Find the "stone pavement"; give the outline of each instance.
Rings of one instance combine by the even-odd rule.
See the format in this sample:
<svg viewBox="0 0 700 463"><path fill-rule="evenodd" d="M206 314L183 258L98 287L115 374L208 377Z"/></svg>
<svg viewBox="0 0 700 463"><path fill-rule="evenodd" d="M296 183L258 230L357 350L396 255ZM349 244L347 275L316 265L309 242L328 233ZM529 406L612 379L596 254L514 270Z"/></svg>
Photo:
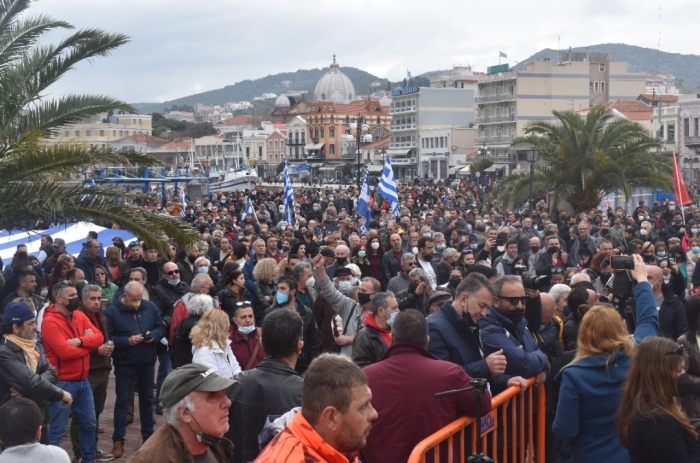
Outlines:
<svg viewBox="0 0 700 463"><path fill-rule="evenodd" d="M98 448L107 453L111 452L113 444L111 437L114 429L113 420L113 411L116 398L115 389L115 379L112 371L110 377L108 391L103 413L97 425L105 428L105 432L98 435ZM118 462L126 462L139 449L143 442L140 431L140 426L138 400L138 395L135 395L135 412L134 423L127 426L126 436L124 448L124 455L120 458L113 461ZM61 442L61 447L66 450L71 458L73 457L72 446L68 434ZM155 422L154 431L164 424L162 416L154 414ZM158 365L156 364L155 370L157 374Z"/></svg>

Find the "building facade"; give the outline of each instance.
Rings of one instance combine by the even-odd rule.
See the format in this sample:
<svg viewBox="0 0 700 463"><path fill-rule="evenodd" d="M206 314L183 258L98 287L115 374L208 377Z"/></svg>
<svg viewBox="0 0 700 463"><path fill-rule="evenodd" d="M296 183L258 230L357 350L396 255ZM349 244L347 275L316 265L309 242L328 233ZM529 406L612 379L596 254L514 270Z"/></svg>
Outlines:
<svg viewBox="0 0 700 463"><path fill-rule="evenodd" d="M686 178L695 190L700 186L700 94L692 94L688 95L679 95L678 104L678 149L679 155L678 159L679 165L682 168Z"/></svg>
<svg viewBox="0 0 700 463"><path fill-rule="evenodd" d="M107 148L111 147L113 143L126 137L139 134L152 135L152 120L150 115L130 114L118 111L112 114L101 113L86 119L81 122L62 129L55 135L45 140L46 144L83 144L92 147Z"/></svg>
<svg viewBox="0 0 700 463"><path fill-rule="evenodd" d="M466 165L467 155L474 151L477 130L475 128L453 127L447 128L424 129L419 131L419 171L424 179L426 173L428 179L443 180L447 178L453 167ZM396 164L392 157L392 167L401 174L400 164Z"/></svg>

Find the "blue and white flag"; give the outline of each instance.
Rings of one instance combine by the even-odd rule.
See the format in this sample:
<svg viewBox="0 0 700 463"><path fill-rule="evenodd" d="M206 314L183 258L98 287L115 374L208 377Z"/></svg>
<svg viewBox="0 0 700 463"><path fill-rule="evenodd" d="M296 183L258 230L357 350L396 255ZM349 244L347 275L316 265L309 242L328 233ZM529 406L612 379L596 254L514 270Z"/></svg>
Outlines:
<svg viewBox="0 0 700 463"><path fill-rule="evenodd" d="M89 181L84 184L89 188L91 188L95 186L95 183L93 179L90 179ZM81 200L91 199L95 196L93 195L86 195L88 194L81 196Z"/></svg>
<svg viewBox="0 0 700 463"><path fill-rule="evenodd" d="M287 164L286 157L283 157L283 173L284 195L284 202L286 218L286 222L293 225L294 201L293 191L289 177Z"/></svg>
<svg viewBox="0 0 700 463"><path fill-rule="evenodd" d="M183 206L181 212L181 216L182 218L186 217L186 211L187 203L184 188L180 187L180 200Z"/></svg>
<svg viewBox="0 0 700 463"><path fill-rule="evenodd" d="M256 218L254 210L249 197L247 200L247 204L243 214L242 221L244 221L247 216L252 214L254 218Z"/></svg>
<svg viewBox="0 0 700 463"><path fill-rule="evenodd" d="M407 78L410 79L412 78L412 76L410 72L410 71L407 70Z"/></svg>
<svg viewBox="0 0 700 463"><path fill-rule="evenodd" d="M378 189L380 195L390 202L390 213L397 217L399 212L398 203L398 192L389 156L386 156L384 168Z"/></svg>
<svg viewBox="0 0 700 463"><path fill-rule="evenodd" d="M368 174L365 174L365 179L359 199L357 207L357 213L365 218L365 223L361 225L360 230L361 233L368 233L367 227L371 221L370 200L370 192L369 179Z"/></svg>
<svg viewBox="0 0 700 463"><path fill-rule="evenodd" d="M503 51L499 51L499 59L500 57L505 58L507 58L507 54L502 52Z"/></svg>

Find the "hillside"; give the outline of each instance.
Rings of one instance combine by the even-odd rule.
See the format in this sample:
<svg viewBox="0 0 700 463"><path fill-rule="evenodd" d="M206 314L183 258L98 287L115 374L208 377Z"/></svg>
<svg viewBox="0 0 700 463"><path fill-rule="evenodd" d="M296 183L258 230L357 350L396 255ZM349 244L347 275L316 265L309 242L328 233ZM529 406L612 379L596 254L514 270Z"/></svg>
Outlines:
<svg viewBox="0 0 700 463"><path fill-rule="evenodd" d="M615 53L614 60L627 62L633 70L643 71L652 74L670 73L675 75L677 80L683 80L687 85L700 86L700 55L671 53L635 46L623 44L609 44L590 45L590 47L574 47L571 51L584 52L589 48L591 52ZM519 63L515 68L520 69L524 68L526 63L547 58L558 61L559 50L545 49L538 52Z"/></svg>
<svg viewBox="0 0 700 463"><path fill-rule="evenodd" d="M306 90L308 95L313 96L313 92L319 79L327 72L329 68L320 69L302 70L271 75L255 80L245 80L223 88L200 93L160 103L136 103L132 105L141 113L162 112L164 108L168 108L172 105L193 105L198 102L207 105L219 105L233 101L252 101L254 97L260 96L265 93L273 93L278 94L287 90L280 82L287 80L291 81L290 90ZM341 67L341 71L347 75L352 81L358 94L368 94L372 92L370 84L375 81L381 82L379 89L385 89L388 81L384 79L380 79L362 70L350 67Z"/></svg>

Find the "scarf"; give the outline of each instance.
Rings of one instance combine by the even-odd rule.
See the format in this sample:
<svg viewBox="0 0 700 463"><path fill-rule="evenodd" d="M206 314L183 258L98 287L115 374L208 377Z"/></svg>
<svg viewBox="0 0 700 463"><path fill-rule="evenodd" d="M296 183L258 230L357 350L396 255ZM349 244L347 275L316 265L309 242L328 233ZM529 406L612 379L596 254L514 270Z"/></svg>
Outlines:
<svg viewBox="0 0 700 463"><path fill-rule="evenodd" d="M36 373L38 362L40 355L35 349L36 345L36 340L29 340L21 338L15 335L6 334L5 338L16 344L24 353L27 365L31 373Z"/></svg>

